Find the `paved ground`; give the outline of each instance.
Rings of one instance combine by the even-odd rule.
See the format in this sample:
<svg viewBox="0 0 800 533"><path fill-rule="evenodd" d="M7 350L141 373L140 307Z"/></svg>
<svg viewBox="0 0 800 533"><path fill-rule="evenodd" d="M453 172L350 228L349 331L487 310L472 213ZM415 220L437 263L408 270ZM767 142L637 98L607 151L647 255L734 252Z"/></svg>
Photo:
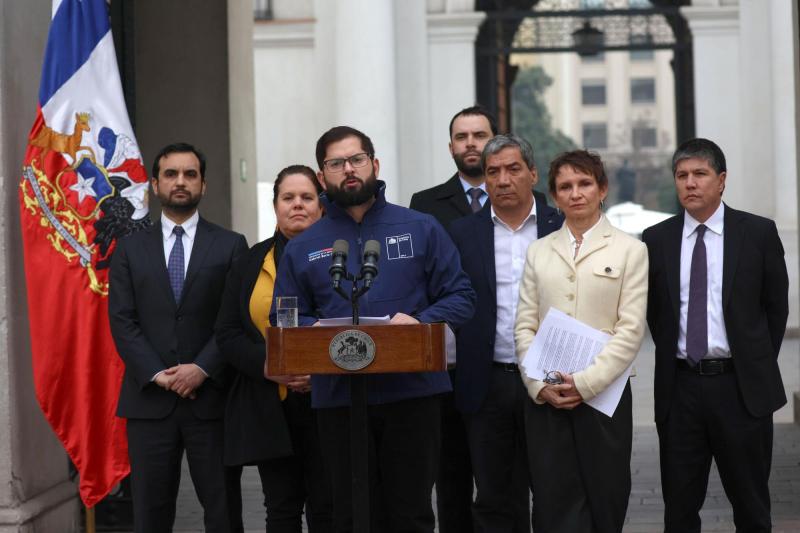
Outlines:
<svg viewBox="0 0 800 533"><path fill-rule="evenodd" d="M632 470L633 484L625 533L661 532L663 507L661 499L656 433L653 423L652 375L653 371L653 346L649 336L640 353L636 366L637 376L633 381L635 431L633 445ZM775 446L771 480L774 532L800 532L800 426L792 423L793 406L791 402L776 414ZM703 531L734 532L730 508L717 474L713 471L705 505L702 514L704 524ZM246 468L243 480L244 517L247 533L264 531L262 499L257 473L254 468ZM202 516L187 471L184 467L175 531L196 533L202 531ZM800 388L800 339L789 339L784 344L780 360L787 393L791 395Z"/></svg>

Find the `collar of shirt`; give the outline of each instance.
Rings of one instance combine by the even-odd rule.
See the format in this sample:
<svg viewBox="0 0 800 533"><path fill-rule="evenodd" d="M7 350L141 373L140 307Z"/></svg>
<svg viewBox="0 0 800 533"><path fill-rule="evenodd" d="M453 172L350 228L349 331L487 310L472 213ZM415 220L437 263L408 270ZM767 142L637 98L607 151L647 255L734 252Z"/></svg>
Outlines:
<svg viewBox="0 0 800 533"><path fill-rule="evenodd" d="M486 193L486 189L485 182L483 182L479 185L477 187L473 185L468 182L459 174L458 176L465 194L468 195L468 191L473 188L477 188L481 189L484 193L482 197L489 194Z"/></svg>
<svg viewBox="0 0 800 533"><path fill-rule="evenodd" d="M184 231L185 236L191 241L193 242L199 220L199 214L196 210L195 213L187 220L180 224ZM171 220L162 212L161 217L162 232L164 241L168 240L172 237L174 228L177 224Z"/></svg>
<svg viewBox="0 0 800 533"><path fill-rule="evenodd" d="M459 174L458 176L462 186L467 202L471 204L472 198L468 191L473 188L477 188L484 192L477 198L481 206L484 206L488 198L488 194L485 187L485 182L483 182L479 185L477 187L472 185L468 182Z"/></svg>
<svg viewBox="0 0 800 533"><path fill-rule="evenodd" d="M584 232L583 236L582 243L586 242L592 232L600 223L604 216L602 213L597 222L590 228ZM577 242L576 237L572 233L567 224L565 222L564 226L567 230L571 245L574 248Z"/></svg>
<svg viewBox="0 0 800 533"><path fill-rule="evenodd" d="M722 235L724 227L724 203L721 202L717 209L704 224L712 232L720 236ZM695 219L687 212L685 212L683 231L683 238L686 238L694 233L696 229L701 223Z"/></svg>
<svg viewBox="0 0 800 533"><path fill-rule="evenodd" d="M530 213L520 225L518 228L512 228L497 216L493 206L490 206L490 213L492 221L496 225L500 225L512 232L518 231L524 227L529 223L536 223L536 203L534 199Z"/></svg>

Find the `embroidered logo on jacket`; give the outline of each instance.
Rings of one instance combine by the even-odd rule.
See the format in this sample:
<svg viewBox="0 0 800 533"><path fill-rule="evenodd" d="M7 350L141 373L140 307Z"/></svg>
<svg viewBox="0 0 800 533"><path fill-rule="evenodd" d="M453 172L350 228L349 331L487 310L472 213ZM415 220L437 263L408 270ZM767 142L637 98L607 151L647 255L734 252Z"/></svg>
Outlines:
<svg viewBox="0 0 800 533"><path fill-rule="evenodd" d="M332 256L332 247L327 248L308 253L308 261L311 262L324 258Z"/></svg>
<svg viewBox="0 0 800 533"><path fill-rule="evenodd" d="M390 260L412 258L414 257L413 250L413 244L410 232L402 235L386 237L387 258Z"/></svg>

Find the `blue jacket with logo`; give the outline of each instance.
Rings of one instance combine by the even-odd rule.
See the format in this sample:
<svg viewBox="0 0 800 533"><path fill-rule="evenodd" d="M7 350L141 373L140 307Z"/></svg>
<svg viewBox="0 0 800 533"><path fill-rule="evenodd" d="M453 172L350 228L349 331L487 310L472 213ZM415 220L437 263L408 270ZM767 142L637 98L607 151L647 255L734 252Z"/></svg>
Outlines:
<svg viewBox="0 0 800 533"><path fill-rule="evenodd" d="M381 246L377 277L369 290L359 300L360 316L391 316L398 312L414 316L422 323L447 322L453 330L466 322L474 312L475 296L468 278L461 268L458 251L445 231L433 217L385 201L383 181L379 183L376 200L359 225L345 210L322 196L326 209L326 216L287 244L279 266L274 295L297 296L299 326L310 326L320 318L351 317L351 304L333 291L328 269L331 263L331 250L334 240L343 239L349 242L348 272L358 274L365 241L376 239ZM373 374L367 376L368 403L379 404L436 394L452 390L447 372L420 373ZM312 377L312 405L317 408L347 406L350 400L348 376L316 375ZM342 287L349 295L350 281L342 281ZM271 317L274 323L274 305Z"/></svg>

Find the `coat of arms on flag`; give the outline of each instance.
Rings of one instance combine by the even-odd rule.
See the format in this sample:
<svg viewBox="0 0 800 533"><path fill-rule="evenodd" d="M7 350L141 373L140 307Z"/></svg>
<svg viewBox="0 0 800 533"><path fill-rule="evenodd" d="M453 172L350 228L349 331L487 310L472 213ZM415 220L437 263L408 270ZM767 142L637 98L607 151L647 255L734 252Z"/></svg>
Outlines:
<svg viewBox="0 0 800 533"><path fill-rule="evenodd" d="M148 224L148 185L138 148L132 139L96 122L88 112L76 112L72 133L61 133L54 130L44 120L38 121L31 134L21 188L24 206L33 216L39 216L43 225L52 228L48 239L66 261L78 261L86 270L91 290L103 295L108 295L107 276L98 274L98 270L107 269L114 240ZM98 132L96 137L92 136L93 130Z"/></svg>
<svg viewBox="0 0 800 533"><path fill-rule="evenodd" d="M40 84L37 115L30 133L20 185L20 216L24 250L34 384L42 411L79 472L81 499L91 508L129 473L125 420L114 416L124 368L110 334L107 305L109 263L118 239L150 223L148 213L147 176L125 107L105 0L55 0Z"/></svg>

